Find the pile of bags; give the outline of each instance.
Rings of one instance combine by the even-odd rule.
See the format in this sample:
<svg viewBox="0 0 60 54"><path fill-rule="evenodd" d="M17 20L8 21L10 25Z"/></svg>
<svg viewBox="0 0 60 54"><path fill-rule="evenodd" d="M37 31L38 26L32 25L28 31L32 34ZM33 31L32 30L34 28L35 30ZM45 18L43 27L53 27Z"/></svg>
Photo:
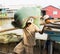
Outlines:
<svg viewBox="0 0 60 54"><path fill-rule="evenodd" d="M5 43L16 42L20 41L22 38L22 36L20 35L18 35L14 33L10 33L8 34L0 34L0 43Z"/></svg>

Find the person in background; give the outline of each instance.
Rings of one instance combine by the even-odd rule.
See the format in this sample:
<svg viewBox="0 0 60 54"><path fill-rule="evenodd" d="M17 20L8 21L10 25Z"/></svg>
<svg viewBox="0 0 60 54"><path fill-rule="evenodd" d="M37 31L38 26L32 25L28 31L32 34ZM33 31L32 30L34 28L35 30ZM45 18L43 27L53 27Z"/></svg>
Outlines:
<svg viewBox="0 0 60 54"><path fill-rule="evenodd" d="M60 20L56 20L53 18L49 17L49 15L44 15L43 17L46 24L52 23L51 24L58 22L60 22Z"/></svg>
<svg viewBox="0 0 60 54"><path fill-rule="evenodd" d="M34 18L36 17L31 17L33 16L29 17L26 23L26 25L23 30L23 39L14 49L14 53L17 54L35 54L33 52L33 48L36 44L35 37L35 33L38 32L41 34L43 34L44 28L43 26L42 32L38 27L39 26L37 26L32 22L34 22Z"/></svg>
<svg viewBox="0 0 60 54"><path fill-rule="evenodd" d="M57 20L53 18L50 18L49 15L45 15L41 17L43 20L41 24L42 25L49 24L53 24L54 26L54 23L59 22L60 22L60 20ZM48 53L48 49L50 42L49 36L48 39L45 44L45 47L47 51L46 53ZM53 30L51 28L51 27L45 27L45 29Z"/></svg>
<svg viewBox="0 0 60 54"><path fill-rule="evenodd" d="M60 22L60 20L49 17L49 15L45 15L41 17L40 16L40 21L42 18L42 22L41 20L40 25L52 24L54 25L56 22ZM49 27L44 27L46 28L51 30L51 28Z"/></svg>

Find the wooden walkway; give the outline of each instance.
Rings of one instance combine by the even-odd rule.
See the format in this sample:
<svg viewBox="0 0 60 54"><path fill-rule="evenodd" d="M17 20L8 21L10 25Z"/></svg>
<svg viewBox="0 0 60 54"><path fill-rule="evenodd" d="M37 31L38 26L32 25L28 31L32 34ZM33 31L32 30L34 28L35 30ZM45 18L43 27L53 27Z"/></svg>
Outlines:
<svg viewBox="0 0 60 54"><path fill-rule="evenodd" d="M14 48L18 43L15 43L3 44L0 43L0 54L12 54L12 52ZM42 50L41 50L43 48L43 43L45 42L42 42L41 47L42 45L41 49L40 49L38 44L38 42L36 46L34 46L34 54L44 54L48 54L46 49ZM54 49L54 53L52 54L60 54L60 44L56 44L55 42ZM42 52L43 53L41 53L41 52Z"/></svg>

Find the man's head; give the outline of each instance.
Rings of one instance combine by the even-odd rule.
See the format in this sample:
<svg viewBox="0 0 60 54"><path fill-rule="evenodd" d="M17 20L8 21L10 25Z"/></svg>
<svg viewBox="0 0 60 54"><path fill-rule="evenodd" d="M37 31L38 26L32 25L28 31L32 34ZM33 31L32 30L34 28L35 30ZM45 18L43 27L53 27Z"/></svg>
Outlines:
<svg viewBox="0 0 60 54"><path fill-rule="evenodd" d="M45 20L49 18L49 15L44 15L43 19L44 17L44 21Z"/></svg>
<svg viewBox="0 0 60 54"><path fill-rule="evenodd" d="M26 26L30 26L33 22L34 24L34 16L33 18L32 16L28 18L26 22Z"/></svg>
<svg viewBox="0 0 60 54"><path fill-rule="evenodd" d="M33 18L29 18L27 22L28 23L33 23L34 21L34 19Z"/></svg>

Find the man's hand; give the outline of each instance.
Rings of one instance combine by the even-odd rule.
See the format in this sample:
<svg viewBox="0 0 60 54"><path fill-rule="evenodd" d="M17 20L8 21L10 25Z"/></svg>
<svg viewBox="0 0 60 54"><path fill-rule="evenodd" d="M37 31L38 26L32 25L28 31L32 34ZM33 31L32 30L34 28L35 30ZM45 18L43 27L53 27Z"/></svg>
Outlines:
<svg viewBox="0 0 60 54"><path fill-rule="evenodd" d="M40 34L43 34L45 26L44 26L42 30L43 31L39 31Z"/></svg>

